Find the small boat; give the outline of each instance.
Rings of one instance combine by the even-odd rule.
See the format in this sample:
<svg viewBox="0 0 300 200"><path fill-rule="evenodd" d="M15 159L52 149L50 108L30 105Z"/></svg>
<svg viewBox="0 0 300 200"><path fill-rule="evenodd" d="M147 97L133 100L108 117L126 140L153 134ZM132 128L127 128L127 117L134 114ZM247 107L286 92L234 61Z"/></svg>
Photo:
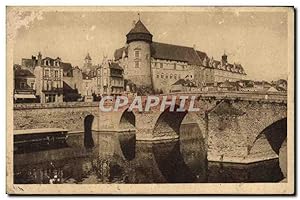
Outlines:
<svg viewBox="0 0 300 200"><path fill-rule="evenodd" d="M54 128L45 128L41 129L34 129L18 130L14 130L14 151L22 149L33 150L37 148L52 147L61 146L62 144L66 144L68 130L66 129Z"/></svg>

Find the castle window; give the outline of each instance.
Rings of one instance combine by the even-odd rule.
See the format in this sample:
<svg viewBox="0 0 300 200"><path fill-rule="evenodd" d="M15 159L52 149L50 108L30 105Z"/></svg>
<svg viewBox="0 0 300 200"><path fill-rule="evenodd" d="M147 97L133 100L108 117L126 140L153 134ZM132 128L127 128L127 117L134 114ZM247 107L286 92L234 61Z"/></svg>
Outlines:
<svg viewBox="0 0 300 200"><path fill-rule="evenodd" d="M168 78L168 74L166 74L166 80Z"/></svg>
<svg viewBox="0 0 300 200"><path fill-rule="evenodd" d="M139 61L135 61L135 68L139 68L140 62Z"/></svg>
<svg viewBox="0 0 300 200"><path fill-rule="evenodd" d="M134 51L135 58L140 58L140 52L137 50Z"/></svg>
<svg viewBox="0 0 300 200"><path fill-rule="evenodd" d="M46 68L44 76L47 77L49 77L49 70L47 69Z"/></svg>
<svg viewBox="0 0 300 200"><path fill-rule="evenodd" d="M174 63L174 70L176 70L176 63Z"/></svg>
<svg viewBox="0 0 300 200"><path fill-rule="evenodd" d="M160 68L163 68L163 63L160 63Z"/></svg>
<svg viewBox="0 0 300 200"><path fill-rule="evenodd" d="M164 74L162 72L161 77L162 78L164 78Z"/></svg>
<svg viewBox="0 0 300 200"><path fill-rule="evenodd" d="M157 74L157 78L159 78L159 74Z"/></svg>
<svg viewBox="0 0 300 200"><path fill-rule="evenodd" d="M55 75L56 79L58 76L58 72L59 71L55 70Z"/></svg>
<svg viewBox="0 0 300 200"><path fill-rule="evenodd" d="M171 75L170 73L170 79L174 78L173 77L172 73Z"/></svg>
<svg viewBox="0 0 300 200"><path fill-rule="evenodd" d="M176 81L177 79L177 75L175 73L174 78Z"/></svg>

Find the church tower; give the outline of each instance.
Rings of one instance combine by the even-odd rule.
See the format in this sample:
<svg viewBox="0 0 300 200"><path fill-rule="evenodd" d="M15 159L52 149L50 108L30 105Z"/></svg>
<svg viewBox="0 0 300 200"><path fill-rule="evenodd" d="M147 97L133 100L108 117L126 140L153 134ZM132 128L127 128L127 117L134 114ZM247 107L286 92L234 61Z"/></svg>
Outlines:
<svg viewBox="0 0 300 200"><path fill-rule="evenodd" d="M130 32L126 35L128 48L128 57L127 78L131 81L138 86L146 86L152 88L151 65L151 51L152 35L147 29L140 19L134 24L134 25Z"/></svg>
<svg viewBox="0 0 300 200"><path fill-rule="evenodd" d="M84 67L85 69L89 69L92 65L92 60L88 52L84 60Z"/></svg>

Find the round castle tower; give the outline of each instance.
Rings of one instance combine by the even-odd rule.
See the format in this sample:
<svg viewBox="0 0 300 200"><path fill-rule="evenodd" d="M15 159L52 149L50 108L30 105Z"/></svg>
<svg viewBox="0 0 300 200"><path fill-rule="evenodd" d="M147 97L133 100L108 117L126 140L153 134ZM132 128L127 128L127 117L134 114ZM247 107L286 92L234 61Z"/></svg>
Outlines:
<svg viewBox="0 0 300 200"><path fill-rule="evenodd" d="M146 86L152 88L151 65L151 51L152 35L140 20L134 24L134 26L126 36L127 37L128 51L128 59L127 76L129 80L130 80L138 86Z"/></svg>

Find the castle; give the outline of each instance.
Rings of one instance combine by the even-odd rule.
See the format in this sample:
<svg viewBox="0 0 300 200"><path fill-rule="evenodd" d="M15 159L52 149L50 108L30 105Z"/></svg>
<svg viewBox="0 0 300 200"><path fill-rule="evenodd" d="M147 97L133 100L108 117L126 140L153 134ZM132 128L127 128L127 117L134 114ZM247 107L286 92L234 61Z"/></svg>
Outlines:
<svg viewBox="0 0 300 200"><path fill-rule="evenodd" d="M181 46L177 45L162 43L153 41L153 36L145 26L140 19L138 20L126 36L126 45L114 51L114 59L124 68L124 78L131 81L137 86L141 86L150 87L155 90L160 90L164 92L169 92L172 85L180 79L189 79L199 88L206 85L208 83L213 83L227 81L235 81L244 79L246 77L246 73L241 65L236 63L232 64L228 63L226 53L221 57L221 61L214 60L213 58L209 58L205 52L199 51L192 47Z"/></svg>

